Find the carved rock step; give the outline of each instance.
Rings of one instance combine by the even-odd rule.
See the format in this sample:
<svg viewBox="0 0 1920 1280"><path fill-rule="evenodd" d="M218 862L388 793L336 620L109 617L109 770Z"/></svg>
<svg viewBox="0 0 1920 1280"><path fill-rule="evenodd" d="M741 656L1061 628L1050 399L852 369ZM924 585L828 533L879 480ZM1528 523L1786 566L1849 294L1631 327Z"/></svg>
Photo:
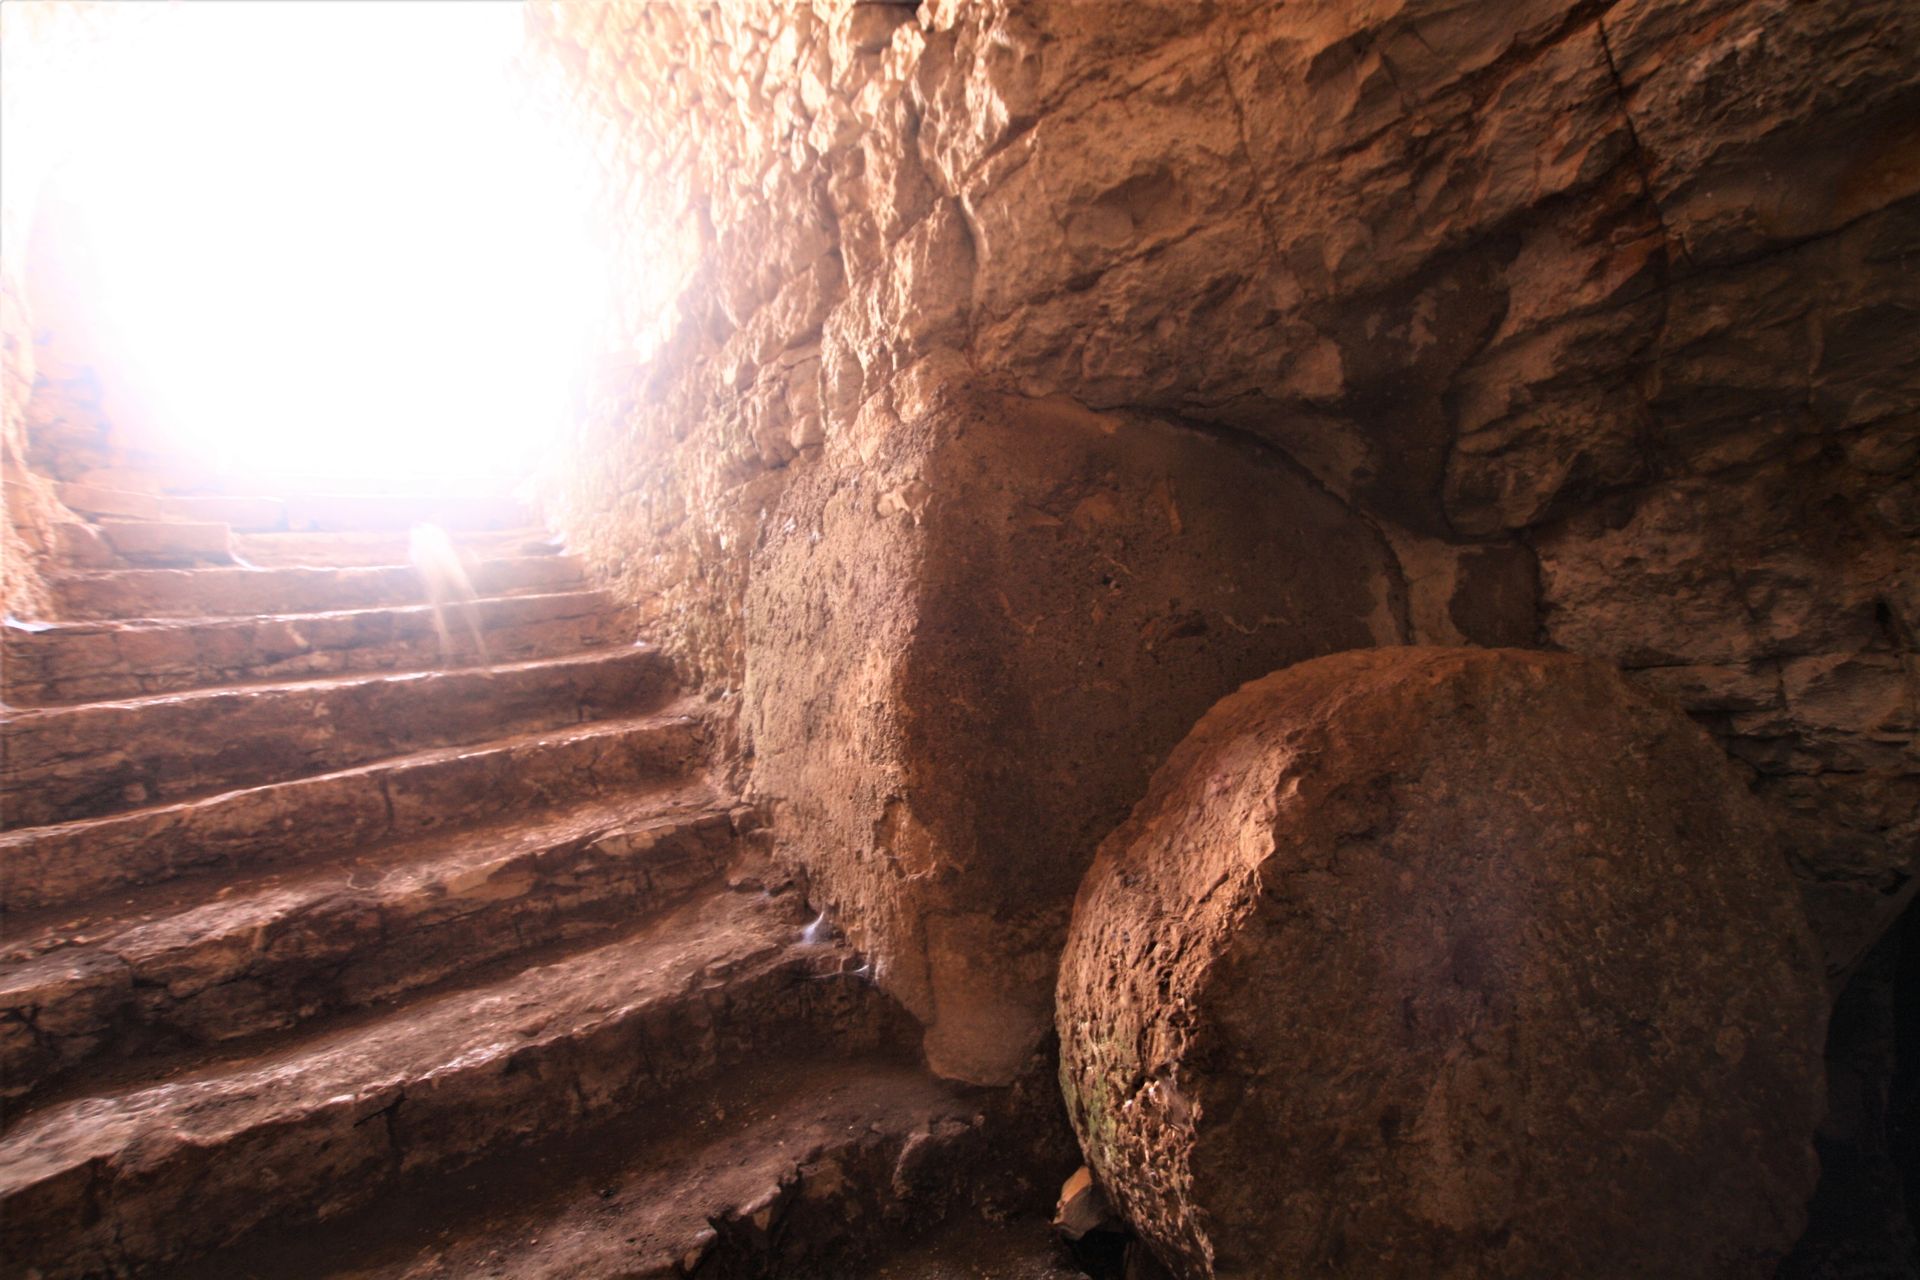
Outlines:
<svg viewBox="0 0 1920 1280"><path fill-rule="evenodd" d="M286 527L286 507L281 499L266 497L209 496L171 496L160 498L160 509L167 518L213 522L225 525L236 531L275 530Z"/></svg>
<svg viewBox="0 0 1920 1280"><path fill-rule="evenodd" d="M417 605L266 617L150 620L6 625L3 632L9 704L26 707L130 697L242 683L433 667L443 659L431 608ZM564 654L629 640L634 630L615 602L600 590L496 598L475 601L474 613L493 661L517 661ZM455 640L449 662L463 667L477 661L461 620L447 620Z"/></svg>
<svg viewBox="0 0 1920 1280"><path fill-rule="evenodd" d="M414 522L428 521L448 529L505 529L529 524L531 515L525 504L503 496L442 494L290 493L284 499L286 527L295 530L330 530L405 529Z"/></svg>
<svg viewBox="0 0 1920 1280"><path fill-rule="evenodd" d="M466 969L527 949L605 934L719 876L735 844L734 822L702 788L637 800L597 801L531 820L522 816L264 877L211 901L162 903L124 922L9 930L0 971L0 1094L19 1097L90 1060L231 1040L416 991Z"/></svg>
<svg viewBox="0 0 1920 1280"><path fill-rule="evenodd" d="M170 520L139 521L103 520L98 526L107 544L119 558L134 565L232 564L234 560L230 530L227 524Z"/></svg>
<svg viewBox="0 0 1920 1280"><path fill-rule="evenodd" d="M675 1096L670 1106L563 1144L542 1144L447 1179L423 1181L370 1210L305 1231L262 1235L179 1273L296 1280L350 1274L358 1280L423 1280L427 1277L507 1276L519 1280L636 1280L647 1277L834 1274L835 1244L870 1245L877 1229L911 1211L917 1166L972 1126L975 1108L918 1067L872 1057L838 1058L817 1050L730 1073Z"/></svg>
<svg viewBox="0 0 1920 1280"><path fill-rule="evenodd" d="M59 616L70 619L118 619L286 614L425 603L420 575L407 563L349 568L291 567L266 568L130 569L62 576L53 583ZM586 585L579 563L570 557L547 554L487 560L474 565L468 575L477 594L485 596L563 592L582 589Z"/></svg>
<svg viewBox="0 0 1920 1280"><path fill-rule="evenodd" d="M511 503L508 480L486 476L372 476L347 473L324 475L307 468L285 470L268 467L231 468L163 453L114 449L94 469L78 473L73 479L177 497L210 496L232 497L318 495L379 496L430 505L448 501L501 504Z"/></svg>
<svg viewBox="0 0 1920 1280"><path fill-rule="evenodd" d="M450 529L498 530L529 522L527 506L507 497L472 494L448 495L304 492L274 497L235 492L174 494L149 499L153 507L138 507L129 514L225 524L244 531L405 529L414 522L429 521ZM128 506L118 492L84 485L81 498Z"/></svg>
<svg viewBox="0 0 1920 1280"><path fill-rule="evenodd" d="M78 473L69 483L88 488L110 490L153 497L157 500L163 489L163 477L153 470L142 467L117 465L97 467Z"/></svg>
<svg viewBox="0 0 1920 1280"><path fill-rule="evenodd" d="M272 532L235 534L234 549L239 560L256 567L306 566L313 567L354 567L383 566L409 563L410 537L406 530L366 532ZM469 560L558 554L558 544L545 530L529 527L491 531L451 531L455 547Z"/></svg>
<svg viewBox="0 0 1920 1280"><path fill-rule="evenodd" d="M694 705L682 703L654 715L534 732L484 744L416 753L346 770L80 822L28 829L0 836L0 905L9 913L8 932L34 925L21 913L67 909L101 895L217 870L254 870L552 804L556 796L571 801L606 796L685 772L701 757L706 728ZM92 903L90 915L108 911Z"/></svg>
<svg viewBox="0 0 1920 1280"><path fill-rule="evenodd" d="M28 1114L0 1142L0 1218L8 1223L7 1274L58 1277L124 1272L205 1252L264 1222L288 1225L327 1218L372 1200L409 1172L453 1169L505 1146L571 1132L628 1112L724 1065L761 1055L791 1055L835 1036L852 1048L868 1047L893 1029L889 1009L847 966L851 959L840 948L797 943L805 912L796 895L723 890L664 915L631 937L482 988L422 999L370 1024L316 1036L263 1056Z"/></svg>
<svg viewBox="0 0 1920 1280"><path fill-rule="evenodd" d="M60 483L56 491L61 503L73 511L87 516L147 520L160 519L163 514L163 500L154 493L97 483L68 481Z"/></svg>
<svg viewBox="0 0 1920 1280"><path fill-rule="evenodd" d="M305 683L212 690L17 712L0 725L7 766L0 788L7 828L56 823L366 763L379 758L645 710L659 702L672 681L668 661L650 646L634 646L482 670L346 677Z"/></svg>

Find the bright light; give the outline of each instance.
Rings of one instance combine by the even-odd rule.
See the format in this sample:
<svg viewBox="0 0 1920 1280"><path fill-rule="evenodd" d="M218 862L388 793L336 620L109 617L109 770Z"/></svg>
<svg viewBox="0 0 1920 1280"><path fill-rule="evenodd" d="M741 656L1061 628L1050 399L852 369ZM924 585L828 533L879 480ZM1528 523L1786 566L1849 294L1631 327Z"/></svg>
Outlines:
<svg viewBox="0 0 1920 1280"><path fill-rule="evenodd" d="M65 178L95 245L105 306L144 373L149 412L182 445L232 469L341 475L512 475L526 471L529 452L552 429L603 302L584 209L585 155L532 112L511 68L523 30L518 3L258 1L173 5L125 46L92 89L107 92Z"/></svg>

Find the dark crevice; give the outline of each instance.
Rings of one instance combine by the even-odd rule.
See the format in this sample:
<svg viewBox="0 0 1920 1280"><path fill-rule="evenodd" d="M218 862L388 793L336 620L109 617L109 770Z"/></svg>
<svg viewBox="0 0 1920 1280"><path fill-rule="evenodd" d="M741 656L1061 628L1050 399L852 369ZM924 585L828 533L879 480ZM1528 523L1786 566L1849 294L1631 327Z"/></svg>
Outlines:
<svg viewBox="0 0 1920 1280"><path fill-rule="evenodd" d="M1633 161L1640 178L1646 201L1671 249L1677 249L1680 257L1689 267L1693 264L1684 239L1676 236L1669 226L1656 194L1649 162L1630 108L1628 91L1618 67L1606 27L1604 15L1595 15L1594 24L1606 71L1613 86L1623 124L1628 134Z"/></svg>
<svg viewBox="0 0 1920 1280"><path fill-rule="evenodd" d="M1128 412L1172 424L1178 428L1249 449L1290 474L1365 525L1375 535L1389 579L1388 605L1402 644L1410 644L1414 640L1409 583L1394 546L1379 520L1356 502L1341 496L1276 442L1257 432L1215 421L1195 418L1148 406L1120 407L1117 411Z"/></svg>
<svg viewBox="0 0 1920 1280"><path fill-rule="evenodd" d="M1826 1052L1829 1111L1815 1138L1822 1168L1820 1183L1808 1207L1808 1226L1797 1247L1778 1271L1778 1280L1911 1280L1920 1274L1920 1243L1914 1228L1920 1217L1920 912L1908 910L1861 964L1834 1004Z"/></svg>

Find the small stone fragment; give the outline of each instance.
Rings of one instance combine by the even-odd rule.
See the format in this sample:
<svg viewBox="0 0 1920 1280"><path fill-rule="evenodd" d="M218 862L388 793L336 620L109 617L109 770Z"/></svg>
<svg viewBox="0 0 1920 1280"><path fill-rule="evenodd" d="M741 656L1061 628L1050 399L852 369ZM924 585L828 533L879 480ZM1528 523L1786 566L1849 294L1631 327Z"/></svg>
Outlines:
<svg viewBox="0 0 1920 1280"><path fill-rule="evenodd" d="M1054 1218L1054 1228L1069 1241L1078 1241L1090 1232L1119 1225L1105 1197L1094 1182L1091 1170L1083 1165L1063 1184Z"/></svg>

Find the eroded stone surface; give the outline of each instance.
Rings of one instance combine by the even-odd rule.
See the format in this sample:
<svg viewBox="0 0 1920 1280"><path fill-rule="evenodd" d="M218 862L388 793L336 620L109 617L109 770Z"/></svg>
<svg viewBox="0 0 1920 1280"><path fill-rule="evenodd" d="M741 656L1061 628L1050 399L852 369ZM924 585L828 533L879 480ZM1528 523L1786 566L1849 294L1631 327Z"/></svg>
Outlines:
<svg viewBox="0 0 1920 1280"><path fill-rule="evenodd" d="M58 617L96 619L289 614L419 603L425 598L419 575L410 565L337 568L307 567L200 569L140 569L64 575L54 582ZM473 567L470 584L483 596L575 591L586 585L577 563L565 557L545 555L487 560Z"/></svg>
<svg viewBox="0 0 1920 1280"><path fill-rule="evenodd" d="M226 523L190 522L172 520L102 520L97 523L106 542L122 560L134 564L165 565L203 563L229 564L234 561L231 530Z"/></svg>
<svg viewBox="0 0 1920 1280"><path fill-rule="evenodd" d="M87 517L112 517L146 521L159 520L162 515L161 500L155 493L118 489L90 483L67 482L58 485L57 492L61 501L69 510Z"/></svg>
<svg viewBox="0 0 1920 1280"><path fill-rule="evenodd" d="M315 867L259 877L206 903L179 899L142 912L119 907L114 918L72 927L10 928L0 988L0 1094L22 1096L97 1056L125 1057L178 1046L230 1040L395 998L511 952L604 934L717 878L734 850L732 824L710 795L643 794L619 801L576 804L555 815L516 814L508 822L471 826L421 842L377 845Z"/></svg>
<svg viewBox="0 0 1920 1280"><path fill-rule="evenodd" d="M10 712L4 725L6 821L46 823L0 834L0 1089L9 1099L0 1188L8 1268L47 1277L255 1266L206 1256L245 1234L275 1274L298 1274L317 1252L287 1238L389 1194L444 1249L455 1206L430 1223L410 1213L453 1172L487 1159L495 1193L525 1174L511 1208L554 1235L498 1234L499 1200L469 1231L456 1271L512 1254L516 1274L630 1273L643 1236L651 1267L834 1256L872 1243L846 1232L845 1215L944 1203L952 1178L924 1178L927 1162L984 1148L983 1117L900 1055L914 1028L843 944L814 930L792 879L764 862L763 814L700 781L714 715L697 697L646 715L669 695L674 675L656 647L610 645L632 622L598 591L482 599L495 664L446 672L427 609L367 607L418 595L412 570L315 568L105 575L80 581L111 614L163 601L192 614L326 601L338 612L16 626L5 655L25 694L95 700ZM585 1216L556 1201L541 1156L584 1133L648 1138L620 1152L619 1193L601 1183ZM497 592L577 583L579 568L520 532L465 540L527 559L484 558L474 577ZM379 558L391 536L285 533L250 538L248 548L284 558ZM732 1070L734 1124L718 1134L680 1110L709 1077ZM277 684L203 685L300 670L381 673ZM352 1270L376 1273L369 1240L346 1235ZM157 685L182 691L100 702L103 692Z"/></svg>
<svg viewBox="0 0 1920 1280"><path fill-rule="evenodd" d="M1771 0L1333 4L892 4L547 0L530 24L595 138L620 303L558 506L580 548L715 689L736 690L747 673L751 557L780 533L784 493L829 491L920 418L928 384L1200 422L1275 444L1386 534L1417 640L1567 646L1615 661L1682 700L1795 816L1794 859L1817 893L1830 967L1841 974L1914 883L1915 523L1915 118L1920 31L1907 0L1788 5ZM104 484L127 464L106 439L98 381L34 348L53 317L29 314L12 259L0 263L6 529L0 589L17 612L50 613L45 560L104 564L105 540L61 511L43 475ZM166 602L149 578L102 585L150 611L338 609L354 590ZM98 25L135 6L4 5L9 52L51 53L36 29ZM1033 939L936 915L950 950L997 964ZM853 842L802 855L828 870L895 843L854 828ZM0 200L9 246L22 244L31 188L10 181ZM919 497L905 492L852 543L872 547ZM891 568L868 575L878 594L835 611L885 611ZM9 75L6 117L48 108ZM871 882L931 883L872 858ZM877 771L834 787L887 793Z"/></svg>
<svg viewBox="0 0 1920 1280"><path fill-rule="evenodd" d="M874 1041L887 1017L832 947L798 945L804 914L793 900L744 891L710 898L661 917L635 936L476 990L456 992L391 1018L116 1096L82 1100L33 1114L0 1140L0 1196L9 1224L9 1259L53 1277L145 1266L207 1250L264 1221L309 1222L364 1203L405 1171L457 1167L504 1143L561 1132L616 1114L714 1068L832 1033L853 1047Z"/></svg>
<svg viewBox="0 0 1920 1280"><path fill-rule="evenodd" d="M104 894L214 870L242 872L385 840L409 837L459 821L481 821L563 800L648 785L695 768L705 754L707 722L692 709L682 704L652 716L521 735L473 747L446 748L318 776L281 781L203 799L0 835L0 900L14 921Z"/></svg>
<svg viewBox="0 0 1920 1280"><path fill-rule="evenodd" d="M290 492L282 501L286 528L294 530L359 530L381 528L404 529L423 518L448 529L506 529L527 524L529 512L523 503L506 496L447 493L428 495L397 493Z"/></svg>
<svg viewBox="0 0 1920 1280"><path fill-rule="evenodd" d="M240 787L334 770L385 757L649 710L663 699L672 675L656 649L639 646L474 670L406 673L181 694L18 712L0 725L8 767L0 785L7 809L0 825L10 829L80 819Z"/></svg>
<svg viewBox="0 0 1920 1280"><path fill-rule="evenodd" d="M1136 812L1103 845L1078 899L1058 990L1062 1080L1083 1146L1107 1193L1181 1276L1326 1273L1359 1276L1746 1276L1766 1274L1796 1239L1817 1170L1810 1143L1822 1106L1823 981L1774 823L1705 734L1591 660L1520 652L1404 648L1340 654L1278 672L1221 701L1174 752Z"/></svg>
<svg viewBox="0 0 1920 1280"><path fill-rule="evenodd" d="M1795 860L1834 900L1820 927L1837 975L1882 926L1915 871L1916 600L1914 495L1920 384L1911 119L1920 96L1920 24L1904 0L1784 8L1770 0L1293 5L766 4L700 8L611 0L536 6L532 28L601 148L607 214L629 303L587 400L588 420L555 506L576 544L649 616L674 619L674 648L713 685L737 686L745 668L752 557L790 485L821 485L912 423L926 383L1178 416L1270 441L1389 531L1418 638L1432 643L1560 644L1614 660L1679 697L1802 818ZM1783 557L1801 560L1806 587L1773 592ZM1672 547L1659 522L1692 507L1685 548ZM1819 687L1813 703L1775 672L1795 663ZM1678 554L1685 572L1639 573ZM1803 625L1866 616L1874 626Z"/></svg>
<svg viewBox="0 0 1920 1280"><path fill-rule="evenodd" d="M481 662L462 626L451 650L441 646L429 605L247 618L15 625L0 630L8 674L7 701L16 707L101 700L240 683L448 665L471 666ZM634 639L632 621L601 592L584 591L476 600L471 609L493 662L554 656Z"/></svg>
<svg viewBox="0 0 1920 1280"><path fill-rule="evenodd" d="M170 496L159 499L160 509L168 519L211 521L227 525L237 534L243 531L253 532L280 529L286 527L286 505L283 500L264 496L247 497L218 495Z"/></svg>
<svg viewBox="0 0 1920 1280"><path fill-rule="evenodd" d="M264 1269L291 1280L351 1273L372 1280L497 1274L527 1280L664 1280L698 1270L717 1276L845 1277L845 1258L870 1251L912 1214L937 1211L940 1199L905 1178L930 1151L948 1156L977 1138L984 1116L967 1100L913 1068L873 1057L834 1057L796 1045L777 1071L740 1069L669 1097L659 1109L500 1161L451 1181L415 1180L399 1203L294 1236L269 1237L208 1260L209 1267L238 1275Z"/></svg>
<svg viewBox="0 0 1920 1280"><path fill-rule="evenodd" d="M261 567L296 566L381 566L408 563L410 550L410 533L405 529L361 531L287 531L235 533L235 553L247 564ZM558 553L552 535L536 527L488 531L449 530L449 535L469 566L484 560Z"/></svg>
<svg viewBox="0 0 1920 1280"><path fill-rule="evenodd" d="M749 606L747 721L756 790L777 804L776 833L786 855L809 866L816 898L878 964L882 982L930 1025L926 1051L937 1070L976 1082L1005 1083L1028 1058L1050 1019L1052 968L1074 889L1099 838L1121 818L1159 760L1213 699L1276 665L1342 648L1404 639L1406 614L1380 533L1304 477L1242 442L1217 439L1162 421L1098 415L1006 397L947 404L887 438L864 465L794 487L762 549Z"/></svg>

